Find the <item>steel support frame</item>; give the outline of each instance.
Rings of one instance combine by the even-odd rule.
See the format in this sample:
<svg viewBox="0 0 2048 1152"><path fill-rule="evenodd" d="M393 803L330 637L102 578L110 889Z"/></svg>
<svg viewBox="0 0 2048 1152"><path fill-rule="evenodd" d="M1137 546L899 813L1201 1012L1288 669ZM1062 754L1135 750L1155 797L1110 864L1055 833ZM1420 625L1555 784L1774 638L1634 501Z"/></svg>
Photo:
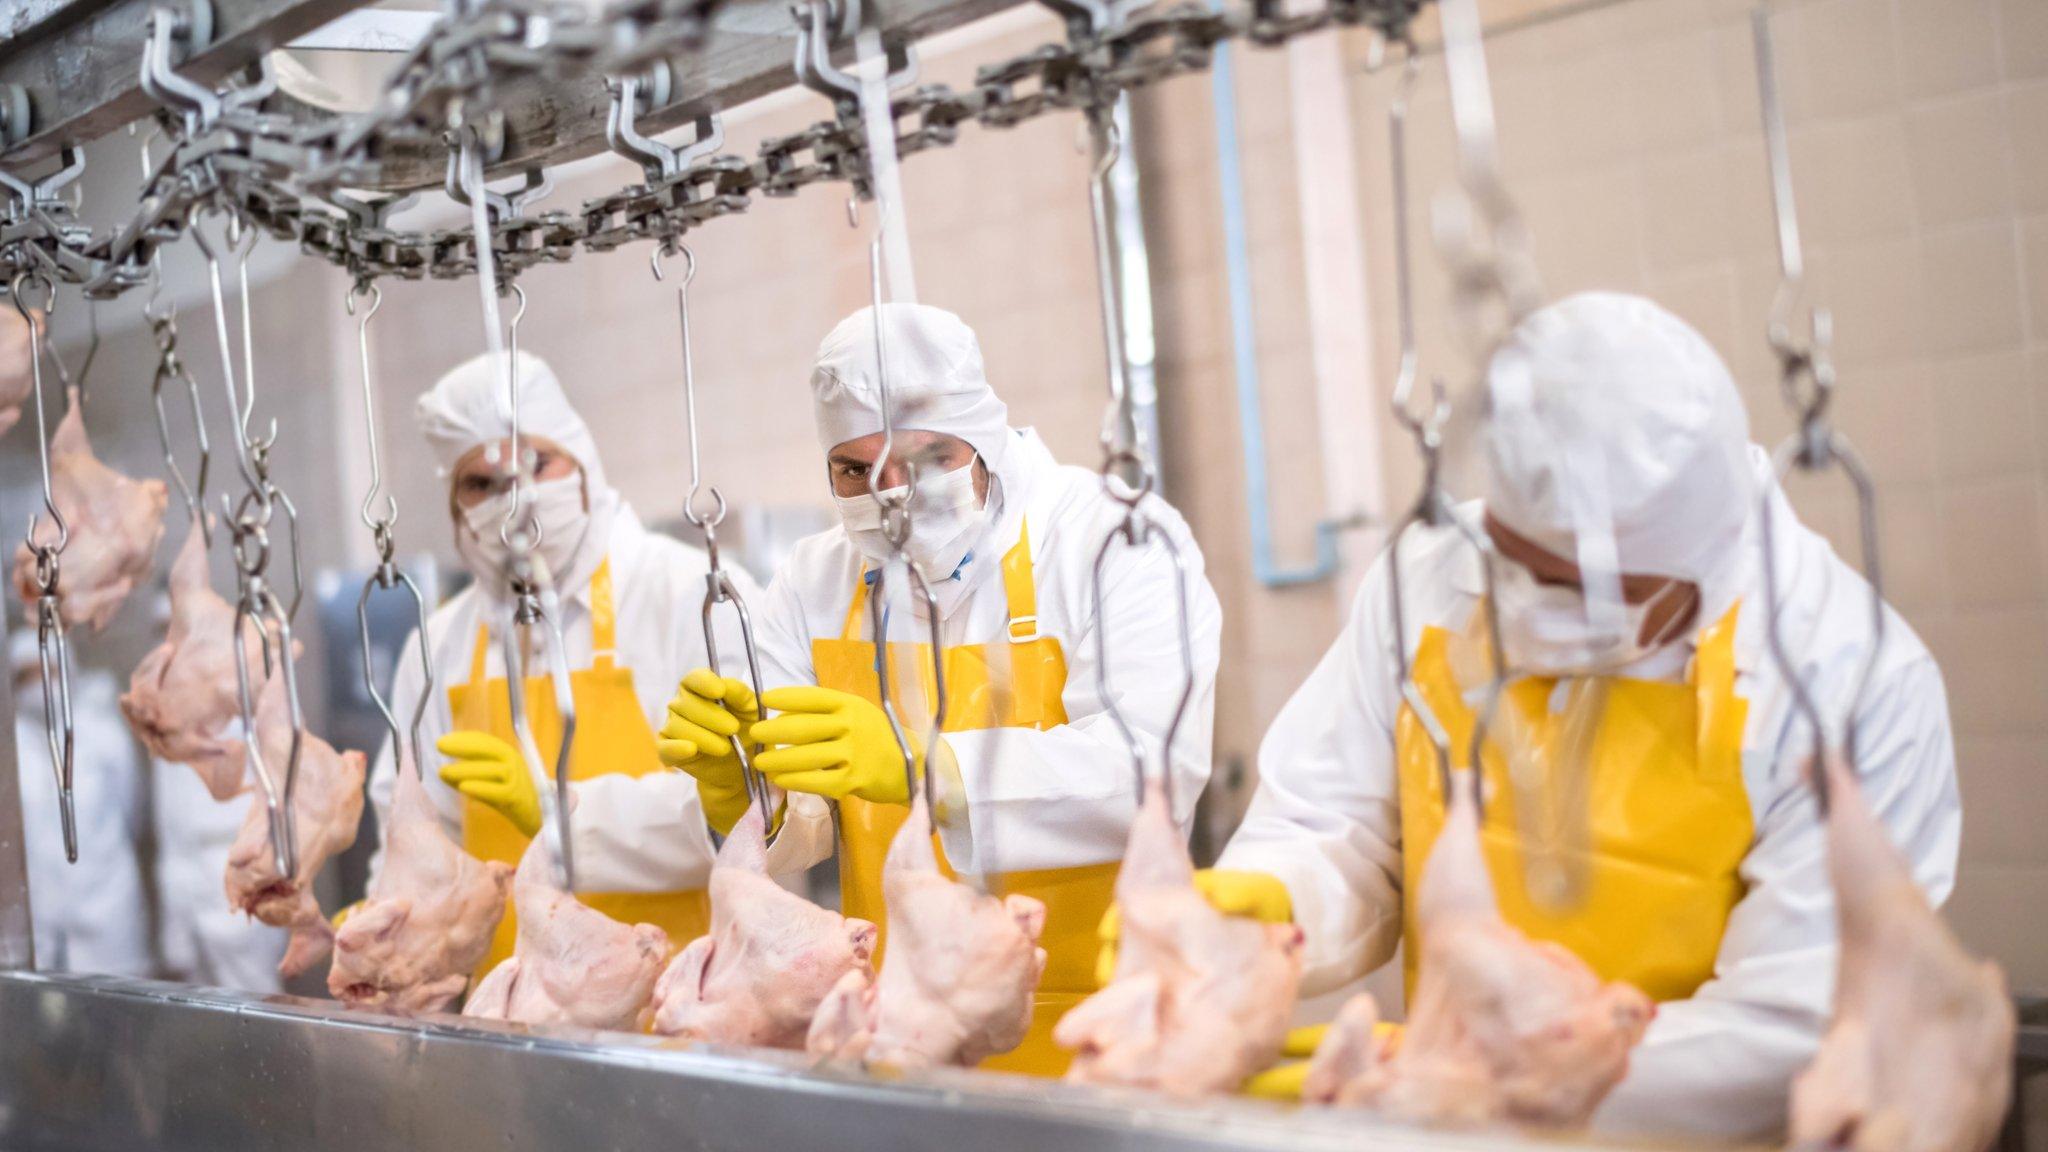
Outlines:
<svg viewBox="0 0 2048 1152"><path fill-rule="evenodd" d="M0 167L18 171L55 156L63 145L85 143L151 111L151 103L139 86L140 63L149 11L159 0L71 0L67 6L0 44L0 85L20 85L27 92L32 115L28 135L0 153ZM641 131L660 132L779 90L792 84L795 31L786 0L734 0L721 6L702 48L677 60L671 102L639 117ZM495 100L506 116L506 150L491 170L495 174L566 163L604 151L608 96L601 76L587 75L556 79L535 74L511 77L500 86ZM211 84L361 6L365 0L213 0L214 33L210 44L179 67L182 73ZM915 41L1012 7L1026 0L885 0L874 14L885 37L893 42ZM434 145L396 146L380 159L375 188L393 190L437 187L445 176L445 154ZM333 113L280 95L282 110L309 120ZM835 45L835 57L852 59L851 34Z"/></svg>

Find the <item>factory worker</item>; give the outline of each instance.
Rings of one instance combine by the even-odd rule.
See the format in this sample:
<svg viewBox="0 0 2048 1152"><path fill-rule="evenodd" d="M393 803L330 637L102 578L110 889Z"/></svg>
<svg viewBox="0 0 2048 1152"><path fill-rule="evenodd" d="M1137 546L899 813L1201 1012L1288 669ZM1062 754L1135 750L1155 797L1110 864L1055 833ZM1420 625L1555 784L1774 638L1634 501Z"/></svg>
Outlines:
<svg viewBox="0 0 2048 1152"><path fill-rule="evenodd" d="M1104 538L1125 513L1093 471L1060 464L1032 430L1011 428L1006 407L987 382L976 336L958 317L934 307L891 303L882 311L897 443L878 484L886 491L907 484L904 456L922 457L908 553L931 583L941 619L949 702L943 743L956 765L966 814L940 839L952 868L989 877L991 890L1036 895L1049 906L1043 943L1049 954L1031 1034L1017 1051L986 1066L1053 1074L1066 1062L1048 1034L1059 1013L1093 989L1094 929L1107 904L1136 803L1131 755L1098 694L1096 632L1103 632L1118 703L1139 738L1155 750L1183 688L1174 568L1161 549L1113 549L1103 570L1101 619L1091 597L1091 571ZM883 923L880 865L908 810L902 759L878 700L866 585L888 552L869 480L883 432L873 311L865 308L841 322L821 343L811 381L825 481L844 523L801 542L775 579L757 619L769 718L752 724L749 738L773 746L755 761L773 783L791 792L777 866L803 866L833 851L829 800L837 800L844 846L839 860L845 914ZM745 804L737 767L721 739L755 714L746 687L699 672L685 682L672 707L664 758L699 777L707 814L723 828L737 819ZM1147 497L1141 509L1170 534L1186 564L1197 689L1173 749L1175 816L1184 830L1208 776L1220 612L1185 522L1158 497ZM927 626L920 603L891 621L895 701L917 694Z"/></svg>
<svg viewBox="0 0 2048 1152"><path fill-rule="evenodd" d="M144 810L137 750L118 711L119 686L109 672L74 666L71 676L74 729L73 771L78 861L68 863L60 819L58 791L45 724L38 641L33 627L15 630L8 639L15 708L15 732L36 966L41 970L133 976L149 976L152 965L144 887L137 851ZM219 901L219 877L216 873L212 895Z"/></svg>
<svg viewBox="0 0 2048 1152"><path fill-rule="evenodd" d="M654 735L678 678L707 659L700 614L708 565L703 552L649 532L606 478L591 434L546 363L522 352L515 360L523 449L536 454L528 502L542 532L538 552L555 579L577 723L569 762L576 800L570 819L579 898L616 919L662 926L677 947L707 931L711 848L691 778L662 769ZM422 742L447 760L430 766L424 777L449 829L479 859L516 862L541 824L534 781L518 751L498 639L511 624L505 547L499 530L514 499L507 471L512 423L501 363L485 354L452 370L418 401L415 420L449 484L449 511L457 550L476 582L434 613L427 627L436 688L422 727ZM545 666L529 666L524 708L551 776L561 722ZM422 690L418 664L410 655L398 662L392 694L394 714L409 717ZM372 772L371 798L381 818L391 802L396 751L387 745ZM484 968L511 954L515 918L509 908ZM743 595L759 593L744 572L732 571ZM737 627L720 651L738 651Z"/></svg>
<svg viewBox="0 0 2048 1152"><path fill-rule="evenodd" d="M1814 742L1768 649L1760 521L1772 518L1784 639L1824 715L1840 718L1854 701L1856 767L1874 807L1937 906L1953 885L1961 818L1943 679L1920 639L1888 608L1882 647L1860 700L1855 682L1872 644L1868 585L1796 516L1773 479L1726 367L1700 335L1647 299L1585 293L1528 316L1491 364L1486 498L1457 510L1499 550L1495 589L1511 683L1485 764L1485 850L1506 919L1534 937L1563 943L1606 979L1628 981L1661 1002L1656 1019L1595 1124L1614 1133L1684 1132L1761 1140L1781 1137L1789 1082L1812 1056L1831 1003L1837 944L1821 822L1799 768ZM1379 967L1405 938L1411 988L1416 956L1413 892L1444 816L1432 745L1398 694L1385 558L1366 577L1345 630L1276 720L1260 752L1261 784L1244 823L1218 862L1241 894L1282 889L1307 937L1305 991L1329 990ZM1475 552L1448 529L1410 535L1401 580L1415 684L1448 730L1461 765L1488 663L1477 611L1484 585ZM1582 782L1556 791L1584 831L1563 841L1581 897L1560 907L1534 902L1524 880L1534 846L1514 821L1508 762Z"/></svg>

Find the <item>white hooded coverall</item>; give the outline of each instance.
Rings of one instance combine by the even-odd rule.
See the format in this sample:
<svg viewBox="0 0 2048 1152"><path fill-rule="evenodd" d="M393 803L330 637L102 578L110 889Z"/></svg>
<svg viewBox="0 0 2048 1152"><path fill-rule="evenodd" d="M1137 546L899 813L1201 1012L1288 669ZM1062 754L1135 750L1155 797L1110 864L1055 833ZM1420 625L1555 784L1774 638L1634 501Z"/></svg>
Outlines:
<svg viewBox="0 0 2048 1152"><path fill-rule="evenodd" d="M1736 693L1749 701L1740 761L1755 837L1738 870L1744 889L1725 927L1711 976L1689 999L1665 1003L1595 1122L1606 1133L1689 1133L1763 1139L1783 1132L1790 1079L1811 1059L1831 1005L1836 959L1835 916L1818 811L1799 771L1814 743L1767 648L1759 516L1774 518L1783 634L1825 716L1842 717L1870 639L1868 584L1797 518L1772 478L1765 452L1747 443L1747 420L1726 369L1698 334L1645 299L1588 293L1548 307L1526 320L1489 374L1498 407L1502 386L1532 388L1534 400L1515 422L1495 419L1487 510L1550 553L1577 556L1569 468L1602 470L1619 570L1697 581L1703 597L1695 628L1715 621L1740 600L1735 642ZM1366 574L1345 629L1279 716L1261 749L1259 792L1218 866L1271 872L1285 882L1307 939L1305 992L1325 991L1362 976L1388 960L1401 936L1403 864L1394 725L1400 708L1385 557ZM1857 771L1869 800L1937 906L1952 888L1961 826L1953 749L1942 677L1920 639L1887 607L1883 647L1868 688L1855 708ZM1484 589L1473 550L1446 531L1412 533L1402 550L1407 633L1398 640L1412 655L1424 625L1464 628ZM1687 637L1619 671L1630 679L1673 680L1683 677L1697 637ZM1476 501L1458 510L1476 528L1483 510Z"/></svg>
<svg viewBox="0 0 2048 1152"><path fill-rule="evenodd" d="M944 645L1002 644L1008 620L1000 563L1028 520L1040 634L1059 639L1067 666L1061 698L1069 723L1044 731L1015 728L947 732L965 788L969 836L945 839L949 861L962 872L997 873L1069 868L1120 860L1137 803L1131 755L1098 694L1095 629L1106 628L1110 679L1122 710L1156 765L1156 751L1181 690L1179 629L1172 564L1159 548L1113 548L1103 570L1105 620L1096 620L1091 582L1097 551L1124 513L1095 472L1058 463L1033 430L1010 428L1007 408L988 385L974 333L954 315L926 305L885 304L890 391L898 427L955 435L975 448L991 473L982 536L954 579L934 579ZM840 525L803 540L771 584L757 624L767 687L815 684L811 642L840 636L864 568L873 568ZM1185 563L1197 686L1173 749L1175 816L1185 831L1208 778L1221 615L1198 548L1178 512L1150 495L1141 510L1171 534ZM822 342L812 380L821 450L882 430L871 309L862 309L840 323ZM771 853L777 872L822 860L833 848L829 807L816 795L791 794L786 828ZM924 641L929 633L919 605L891 623L891 642Z"/></svg>
<svg viewBox="0 0 2048 1152"><path fill-rule="evenodd" d="M648 531L617 491L607 483L594 439L546 363L522 351L517 360L522 433L548 437L583 467L590 499L589 529L562 579L562 630L570 669L589 668L593 657L590 578L608 555L614 592L618 663L633 673L634 691L652 729L660 729L673 688L687 671L707 663L701 616L708 562L703 551ZM577 781L571 821L579 891L632 893L703 889L708 881L713 850L692 779L680 773L658 772L641 777L613 774ZM416 417L444 475L471 448L510 436L510 410L499 373L486 354L455 368L419 400ZM447 690L469 680L479 623L488 623L494 640L509 623L510 604L498 592L496 574L480 574L477 581L431 614L427 641L436 683L420 731L427 754L453 724ZM410 717L423 688L410 636L397 665L390 698L394 716ZM451 836L462 840L463 797L439 779L431 763L423 778ZM391 801L397 752L386 744L371 769L370 797L381 822ZM720 654L728 672L743 661L738 623L728 607L716 612ZM759 587L738 567L726 568L743 599L759 602ZM495 641L485 656L487 676L505 676Z"/></svg>

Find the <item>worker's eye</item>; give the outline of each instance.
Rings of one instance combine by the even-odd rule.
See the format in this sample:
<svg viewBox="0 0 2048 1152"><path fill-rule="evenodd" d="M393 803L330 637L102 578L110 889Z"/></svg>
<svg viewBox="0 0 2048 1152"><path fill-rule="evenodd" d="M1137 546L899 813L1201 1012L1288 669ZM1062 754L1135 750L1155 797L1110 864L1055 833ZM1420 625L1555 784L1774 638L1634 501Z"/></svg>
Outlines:
<svg viewBox="0 0 2048 1152"><path fill-rule="evenodd" d="M863 479L869 474L869 466L865 464L853 463L838 464L838 473L841 477L851 479Z"/></svg>

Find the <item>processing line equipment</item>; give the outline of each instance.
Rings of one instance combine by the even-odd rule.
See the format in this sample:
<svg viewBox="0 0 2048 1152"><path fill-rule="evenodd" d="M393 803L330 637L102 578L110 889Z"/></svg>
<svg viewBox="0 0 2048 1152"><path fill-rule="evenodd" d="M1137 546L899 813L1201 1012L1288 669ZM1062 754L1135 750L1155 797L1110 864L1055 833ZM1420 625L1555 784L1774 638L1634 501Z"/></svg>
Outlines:
<svg viewBox="0 0 2048 1152"><path fill-rule="evenodd" d="M245 277L248 245L262 235L338 265L350 275L369 407L367 328L384 279L476 277L495 348L498 300L527 268L644 241L673 256L690 230L821 182L875 200L901 157L950 144L967 123L998 130L1050 112L1080 111L1105 156L1113 146L1116 103L1130 90L1204 68L1228 40L1270 46L1337 26L1362 27L1403 45L1423 0L1238 0L1143 7L1097 0L1045 0L1063 20L1065 39L981 68L967 88L915 83L915 41L1023 2L1016 0L617 0L599 7L534 0L448 0L431 24L345 0L18 0L0 61L0 279L19 301L155 292L159 250L191 234L207 254L224 365L234 364L219 280L225 257ZM1536 1144L1512 1133L1439 1131L1236 1099L1190 1102L984 1073L933 1070L884 1080L791 1054L692 1046L658 1038L362 1012L330 1002L34 971L22 827L59 814L23 811L12 772L0 774L0 1147L11 1149L428 1148L440 1150L671 1145L707 1149L867 1147L1013 1149L1512 1149ZM246 290L240 389L228 371L237 464L247 487L223 525L236 547L240 617L264 622L265 657L290 668L298 584L295 512L266 469L276 432L254 433ZM270 54L311 33L344 36L388 18L417 29L372 108L334 108ZM82 171L85 142L145 118L169 147L149 161L132 210L112 228L87 227L65 190ZM794 83L825 97L831 114L746 156L721 151L720 112ZM1118 343L1116 245L1104 162L1091 188L1113 396L1123 402L1108 470L1138 461ZM607 149L636 161L641 179L566 210L527 211L551 168ZM260 769L280 875L294 873L293 794L303 728L293 690L290 754ZM67 658L61 624L44 626L51 743L69 813ZM378 515L374 429L371 488L361 511L382 559L361 597L400 589L426 610L390 558L395 503ZM437 186L470 208L465 226L405 231L390 219L407 192ZM265 579L274 510L293 534L291 600ZM515 572L531 603L520 624L553 624L546 572ZM552 854L567 881L574 863L560 800L546 787ZM62 569L62 533L36 553L53 604ZM204 513L205 465L195 495L172 460L170 471L195 521ZM671 148L650 137L688 124L693 143ZM521 719L522 751L537 774L542 756ZM1473 28L1472 0L1443 0ZM395 743L405 727L376 696ZM843 72L859 41L869 68ZM1503 198L1482 187L1474 199L1493 210ZM174 366L164 379L198 389ZM712 587L703 610L731 598ZM1416 518L1439 514L1427 493Z"/></svg>

